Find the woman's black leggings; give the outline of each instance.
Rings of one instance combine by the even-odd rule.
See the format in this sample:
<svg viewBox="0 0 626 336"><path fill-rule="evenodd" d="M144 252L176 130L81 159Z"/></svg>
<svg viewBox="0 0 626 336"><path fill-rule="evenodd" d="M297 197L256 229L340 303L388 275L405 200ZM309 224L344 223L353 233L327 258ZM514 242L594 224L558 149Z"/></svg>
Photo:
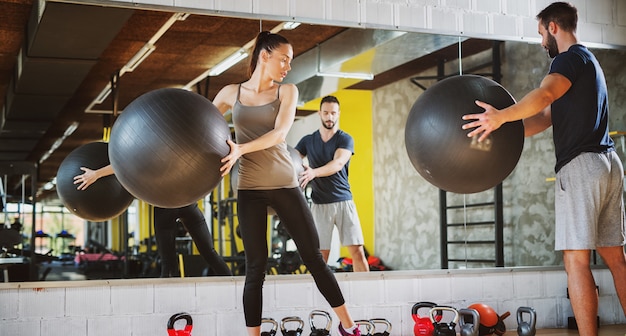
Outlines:
<svg viewBox="0 0 626 336"><path fill-rule="evenodd" d="M310 210L300 188L261 190L238 190L238 217L244 246L246 262L246 275L243 296L244 313L247 327L255 327L261 325L262 305L262 288L265 277L268 258L267 225L267 207L271 206L279 217L296 245L303 262L312 275L319 290L333 308L343 305L345 301L335 277L333 273L323 259L319 249L319 239Z"/></svg>
<svg viewBox="0 0 626 336"><path fill-rule="evenodd" d="M224 261L218 254L214 248L212 235L209 230L204 216L198 207L196 203L180 208L173 209L154 207L154 226L158 252L161 259L161 277L179 276L178 259L176 248L177 225L176 220L180 219L192 238L200 254L213 271L215 275L233 275Z"/></svg>

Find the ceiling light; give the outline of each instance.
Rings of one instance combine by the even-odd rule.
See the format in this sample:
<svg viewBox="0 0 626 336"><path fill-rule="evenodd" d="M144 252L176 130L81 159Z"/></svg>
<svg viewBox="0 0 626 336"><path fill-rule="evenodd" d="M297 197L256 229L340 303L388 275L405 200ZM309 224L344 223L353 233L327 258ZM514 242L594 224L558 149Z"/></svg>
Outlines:
<svg viewBox="0 0 626 336"><path fill-rule="evenodd" d="M342 72L317 72L316 74L317 76L328 77L332 77L345 78L352 79L371 80L374 78L374 74L370 73L362 73Z"/></svg>
<svg viewBox="0 0 626 336"><path fill-rule="evenodd" d="M210 69L208 76L217 76L219 75L248 56L248 54L245 49L241 48L231 55Z"/></svg>
<svg viewBox="0 0 626 336"><path fill-rule="evenodd" d="M79 122L75 122L77 121L74 122L68 126L64 133L64 137L68 137L69 136L78 128L79 124Z"/></svg>
<svg viewBox="0 0 626 336"><path fill-rule="evenodd" d="M68 137L78 128L79 124L80 123L75 121L67 127L63 135L54 142L51 147L47 152L43 154L39 160L39 164L41 164L46 160L48 159L50 155L60 147L64 140Z"/></svg>
<svg viewBox="0 0 626 336"><path fill-rule="evenodd" d="M281 27L285 30L292 30L298 27L301 23L297 22L290 21L288 22L284 22L283 27Z"/></svg>

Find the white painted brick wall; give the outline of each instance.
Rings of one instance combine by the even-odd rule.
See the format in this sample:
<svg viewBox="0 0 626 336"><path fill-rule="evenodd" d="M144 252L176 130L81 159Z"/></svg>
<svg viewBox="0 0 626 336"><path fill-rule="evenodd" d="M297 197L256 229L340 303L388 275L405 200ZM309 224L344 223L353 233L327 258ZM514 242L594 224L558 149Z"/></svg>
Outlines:
<svg viewBox="0 0 626 336"><path fill-rule="evenodd" d="M18 307L18 290L14 289L7 289L5 294L4 294L0 303L0 316L6 319L14 319L18 317L18 309L15 308Z"/></svg>
<svg viewBox="0 0 626 336"><path fill-rule="evenodd" d="M474 0L475 6L474 5L475 10L479 12L490 13L501 13L502 11L503 2L499 0Z"/></svg>
<svg viewBox="0 0 626 336"><path fill-rule="evenodd" d="M309 17L322 20L325 18L325 14L326 2L324 1L297 0L292 0L291 11L291 16L298 18L299 17Z"/></svg>
<svg viewBox="0 0 626 336"><path fill-rule="evenodd" d="M326 0L326 19L330 21L346 22L350 22L360 24L362 19L360 14L359 1L357 0Z"/></svg>
<svg viewBox="0 0 626 336"><path fill-rule="evenodd" d="M475 33L480 34L489 34L489 20L490 16L480 13L464 13L462 16L462 22L464 29L463 34L471 34Z"/></svg>
<svg viewBox="0 0 626 336"><path fill-rule="evenodd" d="M493 29L492 34L498 35L513 36L518 35L517 27L516 18L512 16L498 15L493 15ZM535 22L535 28L537 23Z"/></svg>
<svg viewBox="0 0 626 336"><path fill-rule="evenodd" d="M108 2L134 8L148 8L152 5L170 7L174 11L183 11L193 13L196 8L201 15L211 11L217 11L222 15L289 21L295 18L306 23L320 23L350 27L370 27L454 35L461 34L471 37L487 38L491 36L503 40L539 42L535 18L536 14L554 0L521 1L517 0L320 0L316 1L296 0L108 0ZM579 26L584 27L579 33L582 42L592 47L626 47L626 5L624 0L569 0L579 9ZM481 15L488 16L491 26L486 33L482 29L483 23L477 18ZM592 25L601 25L602 31L599 35L597 27ZM90 3L95 0L75 0Z"/></svg>
<svg viewBox="0 0 626 336"><path fill-rule="evenodd" d="M594 23L610 25L612 23L613 9L614 2L611 0L593 0L591 3L587 1L586 11L584 16L584 20L589 23ZM578 17L581 17L580 12Z"/></svg>
<svg viewBox="0 0 626 336"><path fill-rule="evenodd" d="M141 279L100 281L17 283L0 284L0 313L0 336L123 335L165 335L167 322L174 313L189 312L194 320L193 335L232 335L245 333L242 304L243 277L228 278ZM459 270L374 272L367 274L341 273L336 274L354 319L386 318L391 322L395 335L411 335L414 323L411 317L411 308L416 301L431 301L456 307L465 307L476 302L488 303L500 314L509 311L512 315L504 321L508 329L513 330L517 327L515 314L519 306L532 306L537 312L537 327L567 327L567 316L572 316L570 304L566 296L566 276L562 269L529 268L525 269ZM332 310L317 290L310 275L268 277L264 287L264 301L263 316L279 320L287 316L297 316L304 320L308 332L308 316L313 309ZM593 272L600 289L600 315L602 324L622 324L626 322L613 288L610 271L598 268ZM153 310L150 303L136 303L136 301L154 302ZM123 306L121 298L126 298L127 306ZM331 313L336 328L336 317ZM12 309L18 313L8 313Z"/></svg>
<svg viewBox="0 0 626 336"><path fill-rule="evenodd" d="M216 10L236 12L247 13L253 13L253 1L249 0L243 1L221 0L215 0L215 8Z"/></svg>
<svg viewBox="0 0 626 336"><path fill-rule="evenodd" d="M617 25L620 26L626 26L626 1L617 1L616 14Z"/></svg>
<svg viewBox="0 0 626 336"><path fill-rule="evenodd" d="M253 0L253 12L256 14L269 15L286 16L290 16L289 6L290 0Z"/></svg>
<svg viewBox="0 0 626 336"><path fill-rule="evenodd" d="M535 13L530 11L530 1L506 0L503 5L503 14L508 15L520 16L525 17L530 17L534 18Z"/></svg>
<svg viewBox="0 0 626 336"><path fill-rule="evenodd" d="M176 7L189 8L195 8L205 10L211 10L216 8L215 0L174 0L174 6Z"/></svg>
<svg viewBox="0 0 626 336"><path fill-rule="evenodd" d="M363 14L364 22L366 26L383 26L390 23L394 21L393 8L394 3L363 2L361 6L361 11Z"/></svg>
<svg viewBox="0 0 626 336"><path fill-rule="evenodd" d="M397 5L395 8L395 16L394 21L401 30L403 26L404 27L413 27L419 29L426 29L429 25L427 21L427 12L430 8L426 6L410 6L406 5Z"/></svg>

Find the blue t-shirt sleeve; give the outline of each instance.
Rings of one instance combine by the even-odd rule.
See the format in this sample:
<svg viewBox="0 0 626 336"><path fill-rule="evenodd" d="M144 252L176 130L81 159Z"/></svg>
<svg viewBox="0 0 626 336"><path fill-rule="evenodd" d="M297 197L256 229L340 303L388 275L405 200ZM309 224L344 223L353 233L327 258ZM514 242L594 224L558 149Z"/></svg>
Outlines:
<svg viewBox="0 0 626 336"><path fill-rule="evenodd" d="M575 82L578 76L578 71L583 68L583 60L580 56L575 53L564 53L557 55L551 64L550 68L549 73L557 73L562 75L569 79L571 83Z"/></svg>
<svg viewBox="0 0 626 336"><path fill-rule="evenodd" d="M307 135L300 139L300 140L294 148L303 156L307 156L307 139L311 136Z"/></svg>
<svg viewBox="0 0 626 336"><path fill-rule="evenodd" d="M354 142L353 138L349 134L342 132L342 136L340 138L338 142L338 148L340 148L348 150L353 154L354 154Z"/></svg>

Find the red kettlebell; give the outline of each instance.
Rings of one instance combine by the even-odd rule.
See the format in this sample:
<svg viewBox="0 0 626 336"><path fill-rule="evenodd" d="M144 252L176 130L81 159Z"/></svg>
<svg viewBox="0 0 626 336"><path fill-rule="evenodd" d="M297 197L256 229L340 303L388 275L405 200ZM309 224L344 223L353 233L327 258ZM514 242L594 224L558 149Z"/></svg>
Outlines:
<svg viewBox="0 0 626 336"><path fill-rule="evenodd" d="M429 313L431 308L437 306L437 304L432 302L422 302L418 302L412 306L412 317L415 323L414 330L414 336L429 336L433 335L434 330L434 326L428 314L421 316L419 314L419 309L423 308L427 308ZM440 310L435 318L439 322L442 318L443 314Z"/></svg>
<svg viewBox="0 0 626 336"><path fill-rule="evenodd" d="M191 332L193 327L192 317L187 313L178 313L171 316L167 324L167 328L168 336L191 336ZM174 327L175 322L182 319L186 319L186 325L183 329L179 330L175 330Z"/></svg>

